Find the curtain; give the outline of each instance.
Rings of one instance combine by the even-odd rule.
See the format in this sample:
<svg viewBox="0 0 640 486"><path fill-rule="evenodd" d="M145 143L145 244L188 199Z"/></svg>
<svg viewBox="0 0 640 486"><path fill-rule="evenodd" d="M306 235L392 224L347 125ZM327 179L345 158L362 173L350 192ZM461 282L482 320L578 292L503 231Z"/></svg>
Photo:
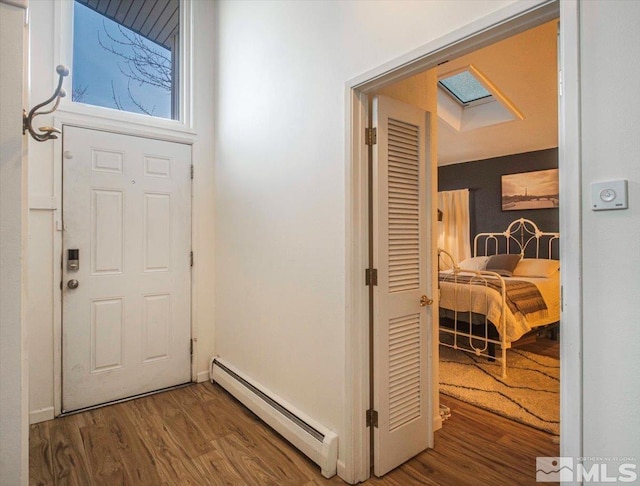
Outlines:
<svg viewBox="0 0 640 486"><path fill-rule="evenodd" d="M438 223L439 231L438 248L445 250L451 254L457 263L471 256L470 241L469 189L458 190L438 192L438 207L442 212L442 221ZM440 258L441 269L447 269L448 258Z"/></svg>

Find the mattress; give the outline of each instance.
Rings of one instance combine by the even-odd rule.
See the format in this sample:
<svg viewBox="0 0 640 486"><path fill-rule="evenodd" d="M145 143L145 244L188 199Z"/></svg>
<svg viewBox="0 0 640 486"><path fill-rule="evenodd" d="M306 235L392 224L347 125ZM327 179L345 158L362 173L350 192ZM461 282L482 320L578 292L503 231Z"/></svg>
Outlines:
<svg viewBox="0 0 640 486"><path fill-rule="evenodd" d="M452 272L443 272L445 280L440 280L440 298L439 307L460 313L466 313L467 322L470 313L485 315L496 327L501 338L505 335L507 341L515 341L534 328L560 321L560 276L559 271L549 278L517 277L504 277L504 281L513 280L530 282L536 286L546 304L547 309L531 313L525 315L518 311L512 312L506 304L503 309L501 294L497 291L482 285L468 285L456 283L446 279L454 277ZM505 330L501 329L503 311L505 319ZM466 316L458 314L459 320L464 320ZM475 272L463 272L465 274L474 274Z"/></svg>

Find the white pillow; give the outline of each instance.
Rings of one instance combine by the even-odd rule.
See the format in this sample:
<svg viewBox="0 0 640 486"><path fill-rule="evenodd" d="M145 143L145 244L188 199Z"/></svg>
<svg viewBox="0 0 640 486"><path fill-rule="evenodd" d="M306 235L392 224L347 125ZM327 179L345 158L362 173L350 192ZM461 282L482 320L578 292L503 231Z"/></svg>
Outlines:
<svg viewBox="0 0 640 486"><path fill-rule="evenodd" d="M488 256L481 256L477 257L467 258L459 263L459 268L464 270L481 271L486 269L487 262L490 257Z"/></svg>
<svg viewBox="0 0 640 486"><path fill-rule="evenodd" d="M542 259L524 258L519 261L513 273L513 276L528 277L549 278L559 271L560 267L560 263L558 260L546 259Z"/></svg>

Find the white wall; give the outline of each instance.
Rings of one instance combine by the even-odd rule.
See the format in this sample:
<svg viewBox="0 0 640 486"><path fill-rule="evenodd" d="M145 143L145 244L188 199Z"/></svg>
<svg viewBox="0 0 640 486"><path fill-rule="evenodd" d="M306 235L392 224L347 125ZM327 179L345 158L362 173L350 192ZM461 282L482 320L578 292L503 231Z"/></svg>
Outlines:
<svg viewBox="0 0 640 486"><path fill-rule="evenodd" d="M513 2L505 1L429 2L362 1L254 2L220 1L215 44L217 97L216 146L216 352L235 366L345 439L345 212L345 172L348 165L345 156L345 84L349 80ZM339 453L340 460L346 459L343 441Z"/></svg>
<svg viewBox="0 0 640 486"><path fill-rule="evenodd" d="M192 56L193 66L192 86L194 102L191 110L193 122L191 133L186 134L165 129L157 130L164 137L187 137L193 140L193 158L195 177L193 184L193 246L195 257L193 272L193 309L195 363L194 370L198 380L208 379L208 365L214 351L213 300L214 223L213 172L213 62L209 46L213 45L214 2L195 0L192 4L194 24L192 28L193 44ZM29 307L27 319L30 335L38 337L30 341L30 396L29 404L31 423L53 418L55 374L57 356L54 335L60 314L60 294L54 279L54 269L60 265L60 256L56 246L60 233L55 230L55 225L62 215L55 208L59 193L60 170L54 156L61 151L61 144L52 142L40 143L30 141L30 159L29 188L30 192L29 231L30 248L28 259L30 301L37 303ZM64 55L62 38L55 34L56 4L62 5L61 1L33 1L30 8L30 101L32 105L50 97L56 83L55 66L62 62L72 64ZM38 126L51 124L52 116L38 117ZM58 120L76 115L59 111L55 115ZM126 130L137 128L122 122L116 129ZM70 93L70 87L67 80L65 86Z"/></svg>
<svg viewBox="0 0 640 486"><path fill-rule="evenodd" d="M60 264L53 251L54 225L55 214L51 202L55 194L53 172L53 142L36 142L28 138L30 159L29 176L29 251L27 260L29 280L29 296L38 304L27 307L27 319L28 331L32 338L29 343L29 351L31 358L29 362L29 406L31 423L53 418L54 402L54 347L53 343L54 295L53 273L55 264ZM54 16L54 2L32 2L30 9L30 86L28 97L30 107L50 97L55 87L53 75L56 63L53 59L54 38L51 20ZM36 126L50 125L52 120L48 117L37 117ZM48 199L50 203L48 210L42 202ZM65 85L69 92L70 87Z"/></svg>
<svg viewBox="0 0 640 486"><path fill-rule="evenodd" d="M22 110L24 41L23 37L24 9L0 2L0 130L0 366L0 485L28 485L28 442L26 334L23 322L23 307L25 303L24 286L23 248L26 231L25 211L26 205L26 173L23 161L23 137L21 131L21 114Z"/></svg>
<svg viewBox="0 0 640 486"><path fill-rule="evenodd" d="M343 434L345 301L344 294L345 135L344 82L511 2L220 2L216 30L217 83L216 240L216 351L230 362L338 433ZM639 2L581 1L583 162L584 378L584 454L640 456L636 431L640 429L637 407L640 387L637 323L640 312L640 254L637 243L640 233L637 203L640 182L639 95L636 89L640 67L628 53L638 51ZM611 178L629 178L631 208L625 211L596 213L589 210L589 182Z"/></svg>
<svg viewBox="0 0 640 486"><path fill-rule="evenodd" d="M640 313L640 153L640 82L640 66L636 55L640 50L640 2L616 1L581 2L581 47L583 238L584 299L583 320L583 401L584 405L583 430L585 456L631 456L640 458L640 347L639 329ZM590 183L604 180L629 179L629 210L595 212L590 210Z"/></svg>

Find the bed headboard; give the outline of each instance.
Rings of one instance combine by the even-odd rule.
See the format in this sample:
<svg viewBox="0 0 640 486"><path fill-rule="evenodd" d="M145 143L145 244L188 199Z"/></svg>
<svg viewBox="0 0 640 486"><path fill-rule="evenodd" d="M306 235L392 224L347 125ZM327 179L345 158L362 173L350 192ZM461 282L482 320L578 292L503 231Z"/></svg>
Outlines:
<svg viewBox="0 0 640 486"><path fill-rule="evenodd" d="M474 239L474 256L488 256L500 253L520 253L523 257L536 258L559 259L559 233L542 232L533 221L523 218L512 221L503 233L478 233Z"/></svg>

